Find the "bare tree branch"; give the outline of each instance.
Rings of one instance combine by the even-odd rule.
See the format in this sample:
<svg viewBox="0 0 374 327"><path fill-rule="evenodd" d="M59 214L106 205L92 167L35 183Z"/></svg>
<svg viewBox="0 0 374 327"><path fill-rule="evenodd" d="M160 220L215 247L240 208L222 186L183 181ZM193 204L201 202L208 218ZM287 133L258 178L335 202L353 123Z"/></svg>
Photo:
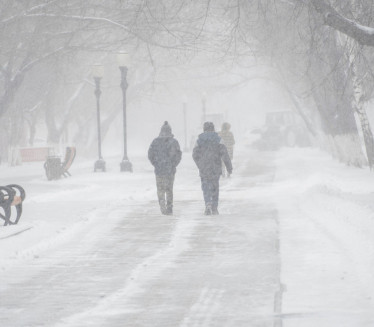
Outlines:
<svg viewBox="0 0 374 327"><path fill-rule="evenodd" d="M370 46L374 46L374 28L362 25L355 22L345 17L339 13L330 5L323 0L309 0L317 12L323 16L324 22L327 25L353 38L359 43L363 45Z"/></svg>

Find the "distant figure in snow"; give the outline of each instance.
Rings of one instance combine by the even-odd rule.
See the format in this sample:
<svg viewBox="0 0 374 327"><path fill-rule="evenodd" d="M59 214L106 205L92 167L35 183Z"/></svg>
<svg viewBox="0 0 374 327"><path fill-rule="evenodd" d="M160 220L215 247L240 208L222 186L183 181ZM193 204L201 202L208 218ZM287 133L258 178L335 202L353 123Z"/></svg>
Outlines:
<svg viewBox="0 0 374 327"><path fill-rule="evenodd" d="M161 213L165 215L173 215L173 187L176 170L177 165L180 163L182 154L178 141L174 137L170 126L167 121L165 121L158 137L154 139L149 148L148 153L148 157L155 169L157 192Z"/></svg>
<svg viewBox="0 0 374 327"><path fill-rule="evenodd" d="M213 122L205 122L203 128L204 132L198 136L198 139L193 150L193 158L199 170L204 198L205 204L205 215L218 215L219 185L219 179L222 172L222 160L229 174L232 174L232 164L226 147L219 136L215 131Z"/></svg>
<svg viewBox="0 0 374 327"><path fill-rule="evenodd" d="M232 132L230 131L231 125L226 122L222 124L221 131L218 133L221 138L223 143L226 147L231 161L233 160L233 154L235 142L234 136ZM228 177L231 175L227 172L226 174L226 170L224 165L222 165L222 176L224 177Z"/></svg>

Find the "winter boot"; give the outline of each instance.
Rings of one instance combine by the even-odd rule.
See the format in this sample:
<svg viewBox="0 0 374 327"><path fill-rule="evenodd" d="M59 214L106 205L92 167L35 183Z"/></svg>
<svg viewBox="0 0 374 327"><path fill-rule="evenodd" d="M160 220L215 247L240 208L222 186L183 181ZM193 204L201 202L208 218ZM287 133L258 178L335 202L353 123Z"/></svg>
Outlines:
<svg viewBox="0 0 374 327"><path fill-rule="evenodd" d="M173 206L172 205L168 205L166 208L166 210L165 214L168 215L173 215Z"/></svg>
<svg viewBox="0 0 374 327"><path fill-rule="evenodd" d="M210 204L207 204L205 210L204 214L207 215L212 215L212 208Z"/></svg>
<svg viewBox="0 0 374 327"><path fill-rule="evenodd" d="M212 208L212 215L219 215L218 209L216 208Z"/></svg>
<svg viewBox="0 0 374 327"><path fill-rule="evenodd" d="M160 208L161 213L164 215L168 214L167 213L167 211L166 207L165 202L164 200L160 200L159 202Z"/></svg>

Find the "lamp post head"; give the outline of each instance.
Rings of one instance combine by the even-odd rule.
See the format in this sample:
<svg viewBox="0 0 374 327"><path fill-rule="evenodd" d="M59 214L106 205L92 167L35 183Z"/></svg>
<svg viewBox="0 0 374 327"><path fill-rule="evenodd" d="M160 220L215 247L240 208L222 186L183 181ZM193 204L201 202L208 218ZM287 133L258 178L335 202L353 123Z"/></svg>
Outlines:
<svg viewBox="0 0 374 327"><path fill-rule="evenodd" d="M94 64L92 67L92 74L95 79L97 78L100 79L103 77L104 73L104 66L100 64Z"/></svg>
<svg viewBox="0 0 374 327"><path fill-rule="evenodd" d="M95 89L95 94L98 100L101 94L100 85L101 78L103 77L104 73L104 66L100 64L94 64L92 67L92 74L94 78L96 88Z"/></svg>
<svg viewBox="0 0 374 327"><path fill-rule="evenodd" d="M121 52L117 54L117 62L120 68L121 67L128 67L130 62L130 58L129 54L124 52Z"/></svg>

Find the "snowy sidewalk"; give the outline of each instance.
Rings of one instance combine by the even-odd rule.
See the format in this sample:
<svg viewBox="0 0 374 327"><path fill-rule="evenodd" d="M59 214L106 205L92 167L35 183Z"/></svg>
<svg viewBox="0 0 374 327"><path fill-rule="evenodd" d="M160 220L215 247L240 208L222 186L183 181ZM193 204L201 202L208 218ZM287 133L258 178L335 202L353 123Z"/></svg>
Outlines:
<svg viewBox="0 0 374 327"><path fill-rule="evenodd" d="M199 179L195 168L187 152L177 175L175 191L175 217L161 216L155 198L154 176L146 162L140 160L137 167L144 166L143 171L130 175L113 172L80 176L72 171L73 177L52 184L32 176L27 181L26 190L38 189L40 194L31 194L25 204L26 210L18 228L33 227L23 233L2 240L2 277L0 307L0 324L6 326L224 326L273 326L274 303L279 287L279 255L276 212L271 203L264 205L246 199L246 193L258 183L270 184L274 174L273 170L260 172L248 171L248 160L244 160L231 180L222 180L220 216L208 217L202 215L203 205ZM34 239L39 232L40 240ZM56 189L52 193L50 184ZM13 244L17 251L12 250Z"/></svg>
<svg viewBox="0 0 374 327"><path fill-rule="evenodd" d="M131 174L118 173L118 160L108 160L109 172L93 174L91 164L78 161L71 171L72 177L51 182L46 181L42 167L32 164L14 168L1 166L2 183L19 182L27 191L24 214L18 226L0 227L0 325L8 327L61 326L140 326L185 326L358 327L374 326L374 272L374 175L367 170L347 167L331 159L328 155L313 149L286 149L271 153L243 149L237 153L233 178L221 180L220 216L203 217L203 203L198 174L189 153L185 153L177 173L175 185L175 216L161 216L157 203L153 171L145 158L133 158L135 172ZM285 291L281 292L281 284L285 285Z"/></svg>

